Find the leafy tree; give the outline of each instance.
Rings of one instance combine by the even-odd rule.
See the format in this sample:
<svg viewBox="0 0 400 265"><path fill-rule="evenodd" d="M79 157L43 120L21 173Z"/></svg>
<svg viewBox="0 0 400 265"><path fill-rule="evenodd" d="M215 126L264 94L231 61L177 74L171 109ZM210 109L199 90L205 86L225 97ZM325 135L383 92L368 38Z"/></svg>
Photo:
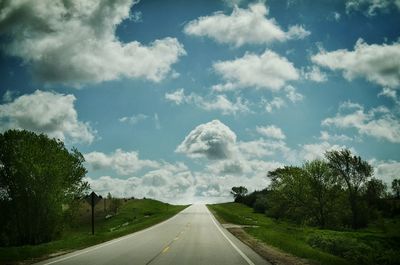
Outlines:
<svg viewBox="0 0 400 265"><path fill-rule="evenodd" d="M352 155L350 150L345 149L338 151L337 150L331 151L327 151L325 154L329 166L335 174L341 178L346 185L347 189L348 198L352 215L352 226L354 229L359 228L364 225L366 225L366 220L362 219L360 208L360 190L362 187L371 177L373 173L373 169L371 165L369 165L367 161L362 160L361 157Z"/></svg>
<svg viewBox="0 0 400 265"><path fill-rule="evenodd" d="M394 179L392 182L392 189L395 194L396 198L399 199L400 199L400 179Z"/></svg>
<svg viewBox="0 0 400 265"><path fill-rule="evenodd" d="M87 191L89 185L83 179L87 172L83 165L84 157L75 149L68 151L62 141L51 139L43 134L39 135L29 131L9 130L0 135L0 203L2 208L0 233L0 245L11 245L36 244L54 239L61 230L63 222L63 205L71 205L73 201Z"/></svg>
<svg viewBox="0 0 400 265"><path fill-rule="evenodd" d="M336 203L340 192L340 188L337 183L337 180L332 173L327 163L322 160L314 160L304 164L303 168L306 180L304 184L309 186L309 202L308 200L309 211L315 220L318 226L325 227L328 221L329 220L333 220L333 215L336 210Z"/></svg>
<svg viewBox="0 0 400 265"><path fill-rule="evenodd" d="M240 186L236 187L232 187L231 194L233 195L235 203L236 202L241 202L243 198L248 192L247 188L246 188L243 186Z"/></svg>
<svg viewBox="0 0 400 265"><path fill-rule="evenodd" d="M286 166L269 172L267 176L271 179L271 183L269 187L270 191L271 191L267 202L269 215L278 218L285 217L297 222L304 222L308 213L308 201L307 197L309 193L309 186L304 184L306 183L304 172L300 167L290 166Z"/></svg>

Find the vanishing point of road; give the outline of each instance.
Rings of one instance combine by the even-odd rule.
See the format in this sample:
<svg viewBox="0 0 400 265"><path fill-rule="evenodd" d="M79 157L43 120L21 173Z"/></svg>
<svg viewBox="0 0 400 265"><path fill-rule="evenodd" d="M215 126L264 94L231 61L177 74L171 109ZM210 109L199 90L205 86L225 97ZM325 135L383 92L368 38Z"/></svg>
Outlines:
<svg viewBox="0 0 400 265"><path fill-rule="evenodd" d="M37 264L50 265L50 264L59 265L103 265L107 264L114 265L159 265L163 264L176 265L248 265L269 264L255 252L236 238L222 227L214 218L205 205L192 205L166 221L144 230L94 246L51 259L43 261Z"/></svg>

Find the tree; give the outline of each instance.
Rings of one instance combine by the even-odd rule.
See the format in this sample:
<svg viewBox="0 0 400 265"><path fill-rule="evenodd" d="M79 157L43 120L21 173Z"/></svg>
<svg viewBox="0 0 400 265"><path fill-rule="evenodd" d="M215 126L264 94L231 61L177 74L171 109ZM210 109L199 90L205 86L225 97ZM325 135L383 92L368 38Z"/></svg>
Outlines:
<svg viewBox="0 0 400 265"><path fill-rule="evenodd" d="M347 188L347 193L352 215L352 226L355 230L366 224L366 221L361 218L360 206L359 204L360 190L363 186L373 174L373 170L372 166L368 164L368 162L361 159L361 157L352 155L350 150L346 149L338 151L337 150L331 151L327 151L325 154L329 166L335 174L341 178L345 184Z"/></svg>
<svg viewBox="0 0 400 265"><path fill-rule="evenodd" d="M314 160L304 164L303 168L306 179L305 185L309 185L309 201L308 199L309 210L312 214L315 220L316 220L316 224L322 227L326 226L328 220L332 220L334 218L330 218L335 211L335 202L337 201L339 190L336 179L332 173L326 161L320 160Z"/></svg>
<svg viewBox="0 0 400 265"><path fill-rule="evenodd" d="M87 172L83 165L84 157L75 149L68 151L62 141L51 139L43 133L39 135L25 130L9 130L0 135L0 201L2 208L0 234L0 245L11 245L36 244L52 240L60 233L63 223L63 205L69 205L77 198L82 196L88 190L88 183L82 180Z"/></svg>
<svg viewBox="0 0 400 265"><path fill-rule="evenodd" d="M241 202L243 198L248 192L247 188L246 188L243 186L240 186L236 187L232 187L231 194L233 195L235 203L236 202Z"/></svg>
<svg viewBox="0 0 400 265"><path fill-rule="evenodd" d="M396 198L399 199L400 199L400 179L394 179L392 182L392 189L395 194Z"/></svg>

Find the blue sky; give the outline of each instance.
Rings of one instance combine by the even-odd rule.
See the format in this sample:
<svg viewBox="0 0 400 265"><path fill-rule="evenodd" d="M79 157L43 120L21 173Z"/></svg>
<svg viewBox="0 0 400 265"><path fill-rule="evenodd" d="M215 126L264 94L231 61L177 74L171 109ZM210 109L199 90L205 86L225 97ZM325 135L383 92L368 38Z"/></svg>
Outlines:
<svg viewBox="0 0 400 265"><path fill-rule="evenodd" d="M151 197L172 202L205 202L230 200L229 190L233 185L245 185L251 190L268 186L267 171L286 164L301 165L304 161L323 157L325 150L349 148L375 166L375 176L388 183L400 174L400 100L398 94L400 83L400 4L399 0L295 1L147 1L61 1L45 0L34 3L30 1L6 2L0 9L0 100L0 130L4 131L11 128L27 129L64 140L68 147L76 146L85 156L88 170L87 178L94 190L102 194L109 192L117 196Z"/></svg>

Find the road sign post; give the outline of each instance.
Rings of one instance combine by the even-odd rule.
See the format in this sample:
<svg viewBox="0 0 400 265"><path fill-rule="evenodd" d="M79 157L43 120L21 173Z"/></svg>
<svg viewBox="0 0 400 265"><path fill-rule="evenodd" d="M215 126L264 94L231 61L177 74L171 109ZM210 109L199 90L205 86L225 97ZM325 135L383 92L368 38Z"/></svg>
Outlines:
<svg viewBox="0 0 400 265"><path fill-rule="evenodd" d="M91 194L85 197L86 201L91 205L91 219L92 231L92 235L94 235L94 208L97 203L102 199L102 197L97 195L95 192L92 192Z"/></svg>

